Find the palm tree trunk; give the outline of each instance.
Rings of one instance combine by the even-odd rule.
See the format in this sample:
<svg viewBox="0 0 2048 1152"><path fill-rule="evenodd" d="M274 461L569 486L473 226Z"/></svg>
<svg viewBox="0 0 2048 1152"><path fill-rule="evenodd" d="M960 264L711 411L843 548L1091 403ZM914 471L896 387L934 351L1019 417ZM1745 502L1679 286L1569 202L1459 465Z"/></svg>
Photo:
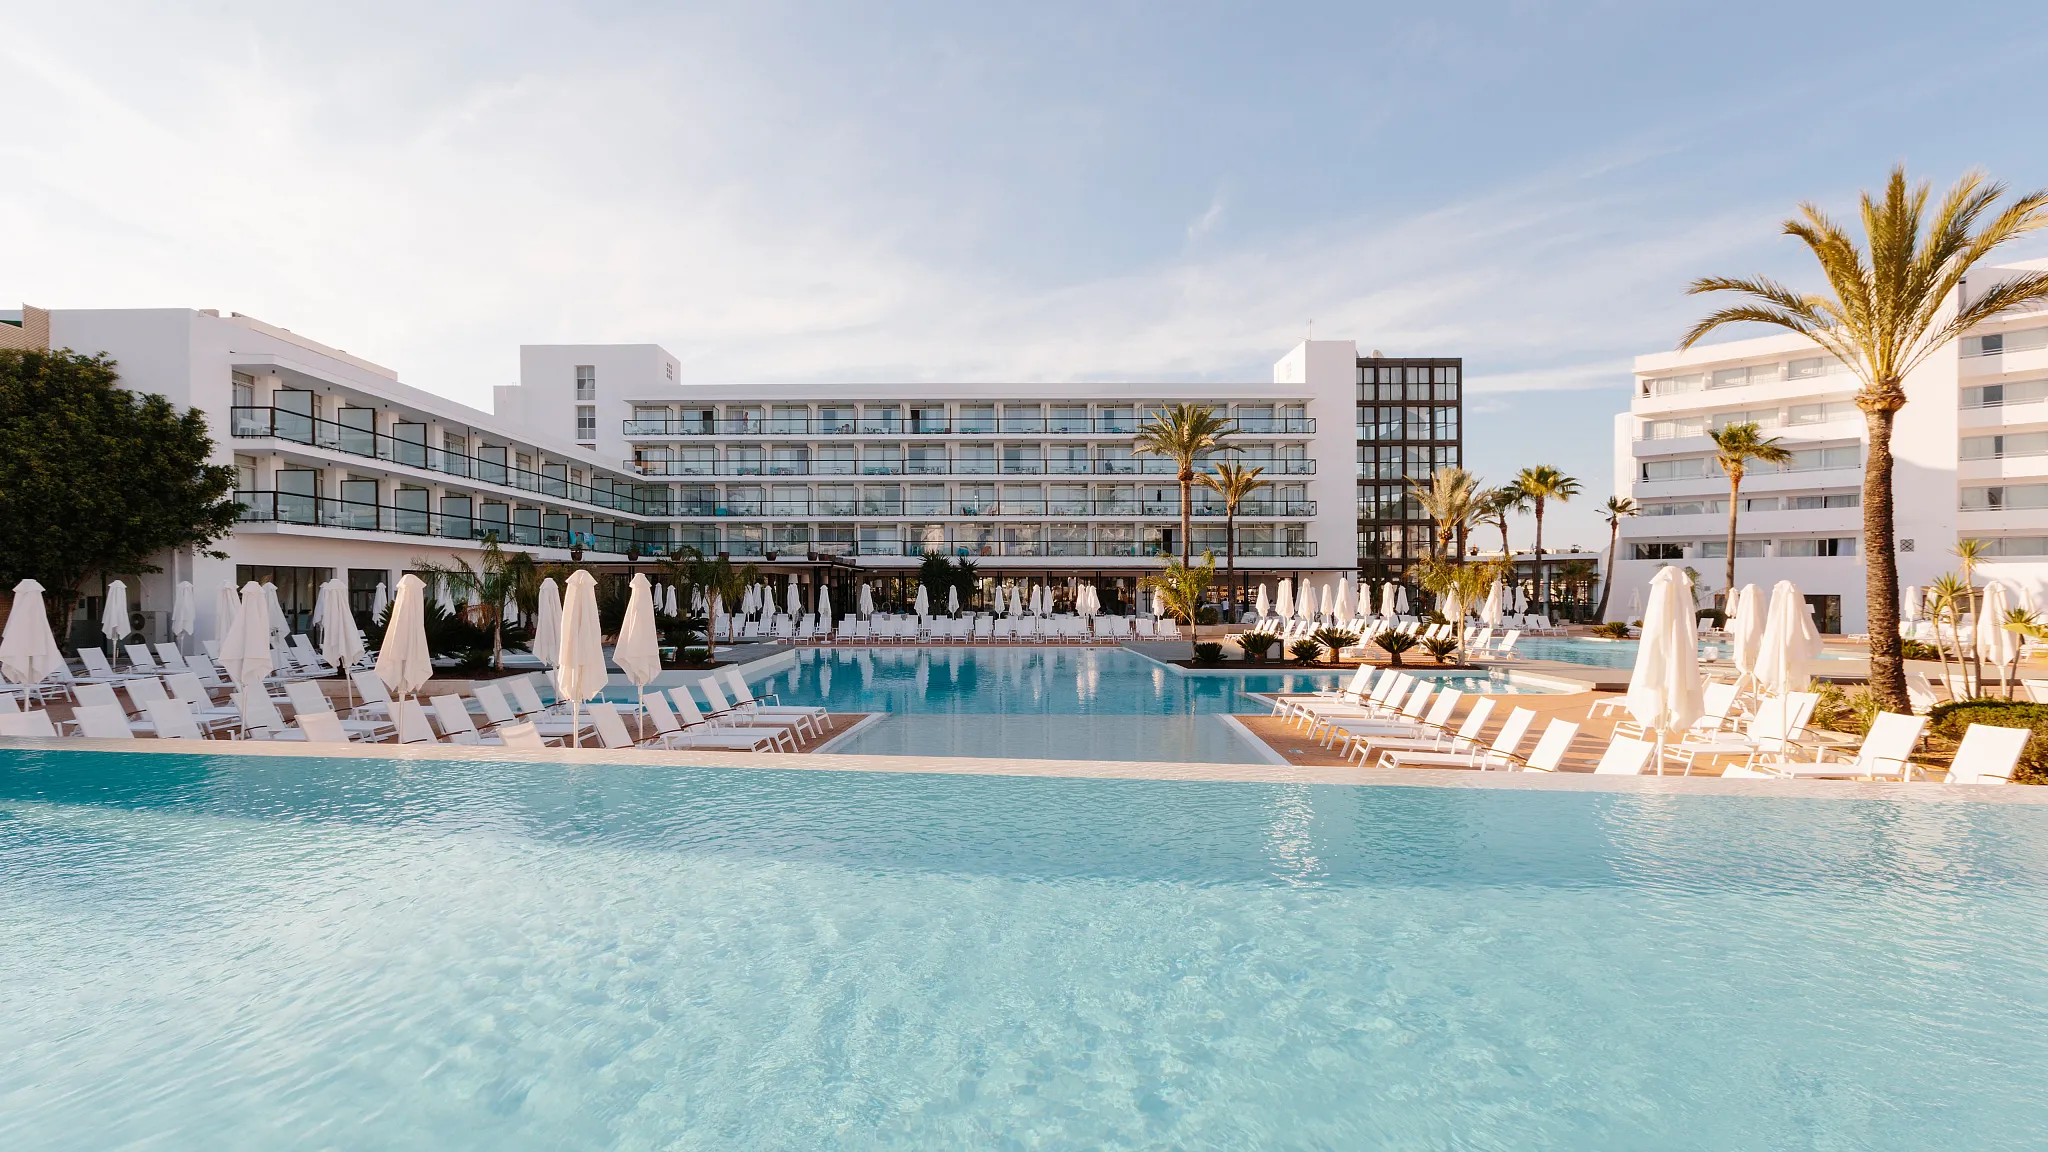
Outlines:
<svg viewBox="0 0 2048 1152"><path fill-rule="evenodd" d="M1543 563L1543 554L1542 544L1544 505L1539 497L1534 502L1535 535L1534 548L1537 581L1539 585L1539 596L1546 625L1550 617L1549 581Z"/></svg>
<svg viewBox="0 0 2048 1152"><path fill-rule="evenodd" d="M1618 517L1610 522L1610 544L1599 603L1595 613L1597 623L1605 623L1605 616L1614 579L1619 521Z"/></svg>
<svg viewBox="0 0 2048 1152"><path fill-rule="evenodd" d="M1870 667L1869 688L1883 711L1911 713L1904 677L1901 638L1898 631L1899 587L1895 540L1891 437L1896 413L1906 400L1896 378L1857 395L1857 403L1866 416L1868 448L1862 496Z"/></svg>
<svg viewBox="0 0 2048 1152"><path fill-rule="evenodd" d="M1193 475L1191 470L1184 468L1179 477L1181 497L1181 557L1184 567L1191 562L1191 495Z"/></svg>
<svg viewBox="0 0 2048 1152"><path fill-rule="evenodd" d="M1238 585L1235 573L1235 550L1234 527L1235 502L1226 503L1226 559L1227 569L1226 584L1231 590L1231 606L1234 614L1239 610L1242 599L1242 590Z"/></svg>
<svg viewBox="0 0 2048 1152"><path fill-rule="evenodd" d="M1738 468L1729 471L1730 485L1730 502L1726 546L1726 590L1724 600L1724 622L1726 609L1731 606L1735 588L1735 576L1738 514L1741 473Z"/></svg>
<svg viewBox="0 0 2048 1152"><path fill-rule="evenodd" d="M1941 663L1944 690L1948 692L1952 700L1957 697L1948 669L1948 656L1947 647L1940 634L1941 615L1947 612L1946 606L1938 610L1934 622L1934 631L1938 655Z"/></svg>
<svg viewBox="0 0 2048 1152"><path fill-rule="evenodd" d="M1960 660L1965 664L1968 687L1974 696L1984 696L1982 681L1982 664L1979 648L1979 638L1976 633L1980 626L1973 583L1969 583L1969 593L1965 617L1973 624L1973 642L1967 651L1962 650L1959 631L1960 619L1957 625L1957 640ZM1966 580L1972 574L1966 573Z"/></svg>

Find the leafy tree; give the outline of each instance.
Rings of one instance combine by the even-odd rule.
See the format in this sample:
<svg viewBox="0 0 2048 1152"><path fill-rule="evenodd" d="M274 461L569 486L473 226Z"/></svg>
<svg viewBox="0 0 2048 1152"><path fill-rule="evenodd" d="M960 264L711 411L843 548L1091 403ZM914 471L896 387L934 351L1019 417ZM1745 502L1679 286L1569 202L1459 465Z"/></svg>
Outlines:
<svg viewBox="0 0 2048 1152"><path fill-rule="evenodd" d="M959 591L963 610L972 609L979 587L978 567L970 559L960 558L953 563L953 573L954 585Z"/></svg>
<svg viewBox="0 0 2048 1152"><path fill-rule="evenodd" d="M1435 522L1432 556L1443 557L1451 539L1467 527L1475 515L1482 492L1477 477L1465 469L1457 467L1445 467L1434 470L1427 483L1410 481L1410 490L1427 515Z"/></svg>
<svg viewBox="0 0 2048 1152"><path fill-rule="evenodd" d="M1604 621L1614 580L1619 523L1622 518L1638 515L1640 510L1637 501L1628 497L1608 496L1601 514L1610 527L1610 546L1607 553L1606 578L1603 583L1599 602L1594 614L1597 621Z"/></svg>
<svg viewBox="0 0 2048 1152"><path fill-rule="evenodd" d="M1215 567L1213 554L1205 552L1199 565L1189 565L1169 556L1161 573L1142 577L1139 582L1141 588L1158 590L1168 614L1192 626L1209 589L1214 583Z"/></svg>
<svg viewBox="0 0 2048 1152"><path fill-rule="evenodd" d="M1227 462L1217 465L1212 472L1199 476L1201 484L1220 495L1224 505L1226 521L1226 585L1230 592L1233 609L1242 604L1243 590L1235 574L1235 542L1234 521L1242 501L1271 486L1271 482L1260 478L1263 468Z"/></svg>
<svg viewBox="0 0 2048 1152"><path fill-rule="evenodd" d="M1782 446L1778 437L1762 437L1758 423L1744 421L1711 431L1710 436L1717 448L1716 460L1729 480L1730 500L1726 547L1726 580L1727 596L1732 598L1736 587L1735 578L1740 491L1747 465L1752 461L1770 464L1783 464L1791 459L1791 453Z"/></svg>
<svg viewBox="0 0 2048 1152"><path fill-rule="evenodd" d="M1503 559L1512 559L1509 543L1509 514L1525 510L1528 498L1517 485L1510 484L1484 490L1474 500L1473 521L1495 527L1501 535L1501 551Z"/></svg>
<svg viewBox="0 0 2048 1152"><path fill-rule="evenodd" d="M1543 613L1547 619L1551 611L1550 582L1543 564L1542 531L1547 501L1567 502L1581 490L1581 483L1552 466L1541 465L1522 469L1515 484L1527 499L1535 521L1534 553Z"/></svg>
<svg viewBox="0 0 2048 1152"><path fill-rule="evenodd" d="M242 507L233 501L235 468L209 463L214 448L203 412L179 409L162 396L132 392L120 386L115 362L105 357L56 352L0 350L0 582L9 587L27 577L45 586L47 612L56 636L64 637L81 588L93 577L160 571L152 560L168 550L208 547L231 532Z"/></svg>
<svg viewBox="0 0 2048 1152"><path fill-rule="evenodd" d="M1210 406L1198 404L1178 404L1159 410L1136 434L1133 448L1136 452L1164 456L1176 462L1181 498L1181 563L1185 568L1191 561L1192 487L1196 480L1195 465L1198 459L1220 446L1223 437L1229 434L1226 421Z"/></svg>
<svg viewBox="0 0 2048 1152"><path fill-rule="evenodd" d="M956 574L949 558L939 551L925 551L922 556L918 580L919 585L925 589L931 601L934 613L943 613L946 609L947 591L956 587Z"/></svg>
<svg viewBox="0 0 2048 1152"><path fill-rule="evenodd" d="M459 557L444 565L418 559L414 561L414 570L462 599L477 601L473 611L477 623L491 638L491 667L497 671L503 668L502 656L505 645L505 620L507 606L520 604L522 589L530 584L537 588L538 580L532 576L538 569L530 554L523 552L506 552L499 545L495 531L486 534L483 550L475 567ZM554 654L542 654L551 662Z"/></svg>
<svg viewBox="0 0 2048 1152"><path fill-rule="evenodd" d="M2048 272L2028 272L1965 294L1959 291L1972 268L2010 240L2048 226L2048 189L2020 196L1987 220L2006 188L1971 171L1948 191L1929 222L1926 218L1929 184L1908 187L1904 166L1896 166L1881 197L1861 196L1861 216L1868 247L1867 255L1841 226L1809 202L1781 230L1807 245L1829 285L1828 294L1799 293L1770 278L1701 277L1689 287L1692 294L1731 292L1748 299L1716 310L1689 329L1679 343L1686 349L1725 324L1762 323L1804 335L1840 360L1863 383L1855 400L1866 417L1868 446L1862 499L1872 691L1885 711L1910 712L1898 626L1899 594L1893 503L1891 439L1896 416L1908 400L1903 381L1914 368L1967 330L2006 311L2048 299Z"/></svg>
<svg viewBox="0 0 2048 1152"><path fill-rule="evenodd" d="M706 661L715 660L716 631L720 618L729 615L742 600L747 587L759 581L759 568L751 563L736 568L728 557L707 558L696 548L684 548L664 562L664 567L672 582L678 586L680 593L692 589L701 589L708 605L715 605L718 610L711 615L706 633Z"/></svg>

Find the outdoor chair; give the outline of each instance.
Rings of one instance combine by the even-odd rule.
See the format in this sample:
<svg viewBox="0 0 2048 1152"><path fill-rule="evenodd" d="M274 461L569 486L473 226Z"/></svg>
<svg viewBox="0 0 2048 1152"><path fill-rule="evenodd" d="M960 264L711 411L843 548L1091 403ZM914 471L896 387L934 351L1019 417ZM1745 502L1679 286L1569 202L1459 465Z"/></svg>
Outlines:
<svg viewBox="0 0 2048 1152"><path fill-rule="evenodd" d="M71 723L82 737L97 739L133 739L135 734L124 711L118 704L108 705L80 704L74 711Z"/></svg>
<svg viewBox="0 0 2048 1152"><path fill-rule="evenodd" d="M1332 730L1335 724L1346 722L1356 728L1369 730L1373 726L1397 725L1406 727L1421 723L1426 709L1435 689L1434 682L1417 678L1404 702L1390 714L1379 716L1351 713L1341 706L1315 710L1309 728L1309 739L1321 738L1326 746L1334 737Z"/></svg>
<svg viewBox="0 0 2048 1152"><path fill-rule="evenodd" d="M1501 765L1509 770L1522 771L1556 772L1578 731L1578 724L1560 719L1552 719L1529 756L1524 760L1509 753L1507 764Z"/></svg>
<svg viewBox="0 0 2048 1152"><path fill-rule="evenodd" d="M39 710L0 713L0 737L29 738L53 738L58 736L48 712Z"/></svg>
<svg viewBox="0 0 2048 1152"><path fill-rule="evenodd" d="M1357 742L1376 736L1408 737L1448 731L1450 719L1464 693L1456 689L1446 689L1436 695L1430 702L1427 712L1415 718L1405 710L1403 718L1390 721L1356 721L1333 717L1327 724L1324 742L1326 746L1341 738L1340 754L1347 756Z"/></svg>
<svg viewBox="0 0 2048 1152"><path fill-rule="evenodd" d="M1649 740L1617 734L1611 738L1609 745L1594 770L1594 774L1610 774L1641 775L1655 753L1655 743Z"/></svg>
<svg viewBox="0 0 2048 1152"><path fill-rule="evenodd" d="M1788 778L1880 779L1907 780L1914 768L1908 759L1928 722L1928 718L1880 712L1853 757L1838 749L1817 747L1813 759L1795 758L1791 747L1776 754L1753 757L1745 767L1751 771Z"/></svg>
<svg viewBox="0 0 2048 1152"><path fill-rule="evenodd" d="M175 644L160 643L155 645L158 663L166 668L174 670L183 670L186 666L186 660L184 655Z"/></svg>
<svg viewBox="0 0 2048 1152"><path fill-rule="evenodd" d="M432 726L424 709L416 698L408 697L393 703L398 729L398 740L399 744L441 743Z"/></svg>
<svg viewBox="0 0 2048 1152"><path fill-rule="evenodd" d="M1426 767L1469 768L1505 767L1512 765L1514 756L1536 715L1532 709L1516 707L1511 712L1489 745L1483 748L1442 752L1389 749L1381 754L1375 766L1385 768Z"/></svg>
<svg viewBox="0 0 2048 1152"><path fill-rule="evenodd" d="M333 711L313 711L298 714L295 719L298 729L308 743L342 744L349 743L351 738L341 719Z"/></svg>
<svg viewBox="0 0 2048 1152"><path fill-rule="evenodd" d="M485 736L477 729L461 697L454 694L444 694L431 697L432 717L437 722L443 736L450 743L469 745L494 745L502 743L497 738Z"/></svg>
<svg viewBox="0 0 2048 1152"><path fill-rule="evenodd" d="M147 643L125 644L122 649L127 653L133 670L141 672L158 673L160 669Z"/></svg>
<svg viewBox="0 0 2048 1152"><path fill-rule="evenodd" d="M1947 782L1953 784L1989 785L2010 783L2011 776L2032 735L2032 730L1973 724L1968 728L1948 770Z"/></svg>
<svg viewBox="0 0 2048 1152"><path fill-rule="evenodd" d="M812 715L806 709L794 714L778 710L729 703L715 676L700 677L698 686L711 708L713 718L730 718L732 723L753 727L767 728L786 727L807 738L815 738L817 729Z"/></svg>
<svg viewBox="0 0 2048 1152"><path fill-rule="evenodd" d="M206 739L206 733L202 731L189 706L182 701L166 698L150 701L144 706L148 717L148 728L158 739Z"/></svg>
<svg viewBox="0 0 2048 1152"><path fill-rule="evenodd" d="M1455 732L1418 729L1407 735L1367 735L1355 739L1344 753L1347 759L1356 759L1362 768L1374 751L1470 752L1478 748L1479 737L1496 703L1492 698L1482 696L1477 699L1463 722Z"/></svg>
<svg viewBox="0 0 2048 1152"><path fill-rule="evenodd" d="M678 686L668 691L682 722L685 736L694 741L716 733L734 734L731 739L748 738L753 742L749 748L762 751L761 742L766 741L766 751L786 743L789 751L796 751L796 742L791 728L782 726L762 727L743 725L729 717L710 720L700 711L686 686ZM699 745L706 747L720 746L714 742Z"/></svg>

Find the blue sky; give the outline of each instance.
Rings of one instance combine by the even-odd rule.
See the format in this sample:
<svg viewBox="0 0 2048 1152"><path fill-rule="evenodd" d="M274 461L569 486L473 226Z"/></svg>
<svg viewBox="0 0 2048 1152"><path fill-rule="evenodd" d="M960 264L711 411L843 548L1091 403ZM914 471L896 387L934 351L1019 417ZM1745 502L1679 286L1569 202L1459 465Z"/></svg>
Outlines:
<svg viewBox="0 0 2048 1152"><path fill-rule="evenodd" d="M1898 159L1943 186L1973 164L2020 188L2048 184L2040 116L2048 5L1523 3L1485 5L747 4L726 6L359 5L291 13L272 5L35 5L12 12L0 49L0 218L7 220L0 304L221 307L258 316L395 367L409 382L479 404L514 375L519 342L659 341L680 355L691 379L1267 379L1272 361L1307 331L1395 354L1464 355L1472 385L1469 462L1489 479L1548 462L1583 478L1589 495L1552 517L1552 541L1604 544L1593 510L1612 482L1610 437L1632 355L1667 348L1701 306L1681 293L1694 274L1768 272L1812 282L1776 223L1806 197L1843 212Z"/></svg>

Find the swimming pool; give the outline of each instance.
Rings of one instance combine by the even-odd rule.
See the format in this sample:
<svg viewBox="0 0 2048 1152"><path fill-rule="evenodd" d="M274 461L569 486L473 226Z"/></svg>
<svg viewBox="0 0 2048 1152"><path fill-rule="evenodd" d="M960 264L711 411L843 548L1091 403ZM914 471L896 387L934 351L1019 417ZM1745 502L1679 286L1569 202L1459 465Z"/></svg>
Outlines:
<svg viewBox="0 0 2048 1152"><path fill-rule="evenodd" d="M886 713L882 719L832 747L837 753L1248 763L1262 760L1243 735L1218 718L1229 713L1268 714L1272 707L1250 693L1298 693L1339 686L1350 671L1285 671L1242 674L1186 674L1128 650L1109 648L984 648L801 649L793 666L763 677L784 703L823 705L836 712ZM1464 690L1517 691L1501 676L1425 672Z"/></svg>
<svg viewBox="0 0 2048 1152"><path fill-rule="evenodd" d="M1529 658L1607 668L1633 668L1639 643L1635 640L1599 640L1582 638L1526 637L1517 640L1513 654ZM1729 644L1703 640L1700 646L1702 660L1732 660ZM1828 650L1816 658L1822 661L1852 660L1862 658L1847 652Z"/></svg>
<svg viewBox="0 0 2048 1152"><path fill-rule="evenodd" d="M541 764L0 752L0 1093L0 1147L64 1150L116 1147L607 1148L1353 1147L2018 1149L2048 1143L2037 1078L2048 1054L2048 809L2027 806L1374 787L1213 784Z"/></svg>

